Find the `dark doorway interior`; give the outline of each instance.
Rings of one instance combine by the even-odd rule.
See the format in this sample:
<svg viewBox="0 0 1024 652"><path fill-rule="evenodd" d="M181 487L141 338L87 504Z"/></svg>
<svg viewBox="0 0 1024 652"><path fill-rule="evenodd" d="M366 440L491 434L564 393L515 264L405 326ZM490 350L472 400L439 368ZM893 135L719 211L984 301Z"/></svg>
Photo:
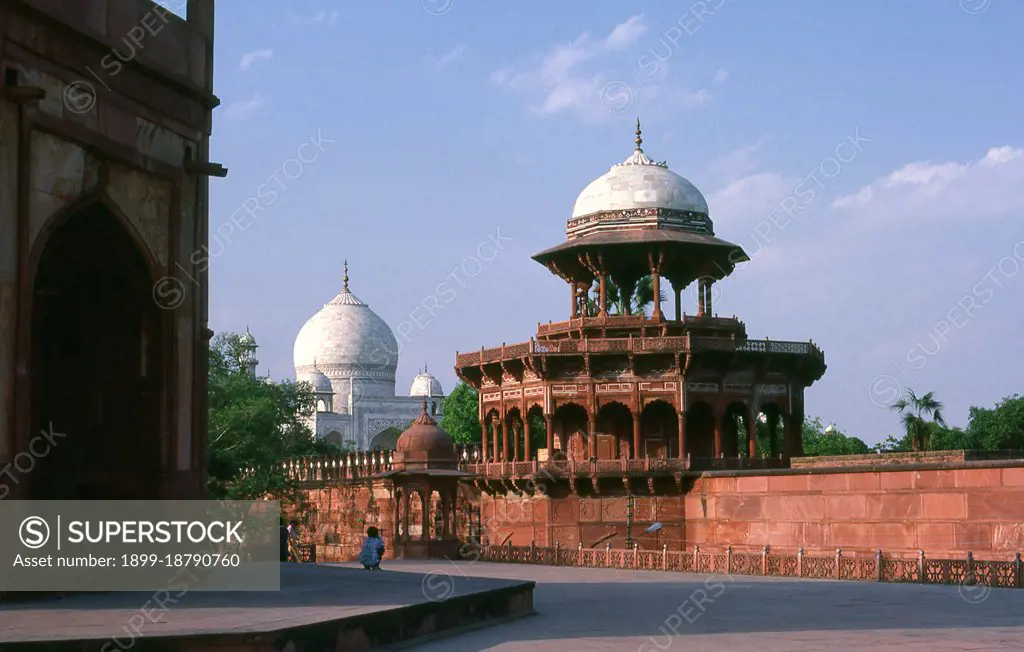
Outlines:
<svg viewBox="0 0 1024 652"><path fill-rule="evenodd" d="M152 296L153 282L144 257L122 224L104 207L96 203L72 216L51 235L39 260L33 291L31 324L30 439L51 428L66 436L57 438L47 454L37 459L29 478L31 499L158 499L161 481L161 399L163 387L162 314Z"/></svg>

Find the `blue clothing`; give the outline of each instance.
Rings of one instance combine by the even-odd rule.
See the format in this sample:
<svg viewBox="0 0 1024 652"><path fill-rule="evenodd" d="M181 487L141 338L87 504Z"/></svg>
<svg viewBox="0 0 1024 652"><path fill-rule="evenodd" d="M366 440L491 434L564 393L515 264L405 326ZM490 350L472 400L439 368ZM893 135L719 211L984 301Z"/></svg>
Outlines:
<svg viewBox="0 0 1024 652"><path fill-rule="evenodd" d="M367 567L371 567L379 565L385 548L383 540L378 537L371 537L367 536L362 546L358 560L361 564Z"/></svg>

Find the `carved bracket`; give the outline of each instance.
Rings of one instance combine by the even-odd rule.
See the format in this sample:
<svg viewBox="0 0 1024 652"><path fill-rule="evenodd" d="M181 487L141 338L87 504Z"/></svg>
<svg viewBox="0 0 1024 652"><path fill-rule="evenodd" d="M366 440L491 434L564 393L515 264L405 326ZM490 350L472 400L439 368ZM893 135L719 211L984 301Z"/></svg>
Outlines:
<svg viewBox="0 0 1024 652"><path fill-rule="evenodd" d="M628 494L632 493L631 488L631 482L629 476L623 476L622 479L623 485L626 492Z"/></svg>
<svg viewBox="0 0 1024 652"><path fill-rule="evenodd" d="M678 494L683 494L683 476L681 472L674 472L673 476Z"/></svg>
<svg viewBox="0 0 1024 652"><path fill-rule="evenodd" d="M600 495L599 476L595 475L591 475L590 478L593 490L595 494Z"/></svg>
<svg viewBox="0 0 1024 652"><path fill-rule="evenodd" d="M648 475L647 480L647 484L650 495L655 495L655 479L652 475Z"/></svg>
<svg viewBox="0 0 1024 652"><path fill-rule="evenodd" d="M575 474L571 473L568 476L570 491L573 495L577 495L576 478Z"/></svg>

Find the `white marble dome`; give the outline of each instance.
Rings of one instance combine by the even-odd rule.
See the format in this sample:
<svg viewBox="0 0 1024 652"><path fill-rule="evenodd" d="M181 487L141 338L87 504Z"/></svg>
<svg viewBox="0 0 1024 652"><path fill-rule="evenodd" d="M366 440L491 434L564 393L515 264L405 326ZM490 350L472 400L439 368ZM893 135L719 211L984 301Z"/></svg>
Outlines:
<svg viewBox="0 0 1024 652"><path fill-rule="evenodd" d="M308 382L312 385L315 392L319 393L334 394L334 390L329 378L317 369L313 369L297 375L297 380Z"/></svg>
<svg viewBox="0 0 1024 652"><path fill-rule="evenodd" d="M413 380L409 393L410 396L435 397L443 396L443 389L439 381L426 370L426 367L424 371L416 375Z"/></svg>
<svg viewBox="0 0 1024 652"><path fill-rule="evenodd" d="M304 324L295 340L293 358L297 376L306 375L312 370L321 370L326 377L339 376L370 377L393 382L398 361L398 344L390 326L349 290L346 272L344 289Z"/></svg>
<svg viewBox="0 0 1024 652"><path fill-rule="evenodd" d="M708 215L708 205L702 193L688 180L669 170L666 163L652 161L640 147L641 140L638 127L636 150L623 162L614 166L606 173L589 184L579 195L574 205L571 219L602 211L642 208L661 208L695 212Z"/></svg>

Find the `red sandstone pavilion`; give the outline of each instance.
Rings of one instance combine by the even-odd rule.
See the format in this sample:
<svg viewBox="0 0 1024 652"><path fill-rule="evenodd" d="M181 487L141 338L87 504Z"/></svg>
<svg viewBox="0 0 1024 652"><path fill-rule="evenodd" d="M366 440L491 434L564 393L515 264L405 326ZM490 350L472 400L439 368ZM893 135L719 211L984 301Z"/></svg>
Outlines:
<svg viewBox="0 0 1024 652"><path fill-rule="evenodd" d="M479 391L479 412L483 433L482 462L469 469L488 477L528 475L533 464L491 466L491 462L565 461L563 467L587 461L593 489L600 492L600 478L628 473L676 472L714 468L788 467L788 458L800 455L805 389L822 376L826 367L823 354L813 343L749 339L743 321L713 314L712 285L733 273L736 264L750 260L739 246L716 237L705 198L690 182L644 154L638 120L634 153L586 187L577 199L566 228L567 241L532 257L570 285L571 317L566 321L539 325L537 335L531 341L456 355L457 376ZM610 284L629 289L648 274L653 279L654 299L652 314L630 314L630 301L620 301L621 314L614 314L609 302ZM546 425L546 449L532 451L528 416L542 414ZM671 282L675 300L673 317L666 316L661 305L662 278ZM758 450L755 429L758 417L767 423L771 436L770 450ZM697 314L684 314L681 299L683 291L696 282ZM588 290L597 284L597 301L587 302Z"/></svg>

